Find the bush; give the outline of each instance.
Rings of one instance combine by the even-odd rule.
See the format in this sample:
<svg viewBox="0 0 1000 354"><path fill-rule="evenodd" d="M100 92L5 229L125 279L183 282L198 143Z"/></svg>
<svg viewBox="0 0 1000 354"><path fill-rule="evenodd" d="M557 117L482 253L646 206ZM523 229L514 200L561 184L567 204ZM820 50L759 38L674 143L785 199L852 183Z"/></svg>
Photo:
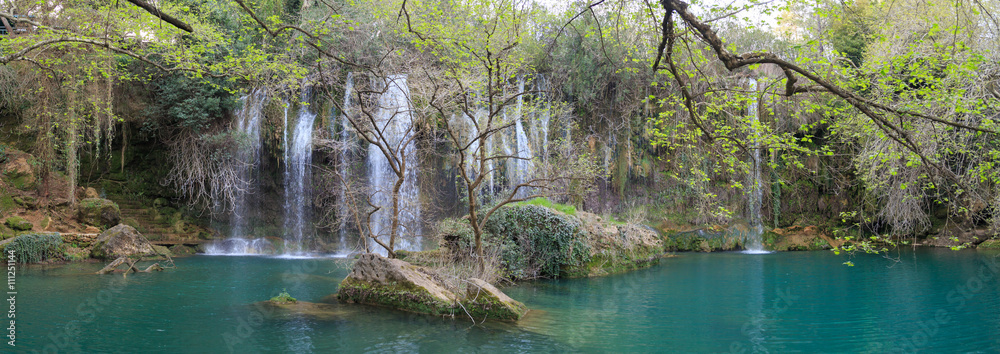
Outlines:
<svg viewBox="0 0 1000 354"><path fill-rule="evenodd" d="M290 296L286 289L283 289L283 292L274 297L272 297L269 301L273 303L283 304L286 303L296 303L298 300Z"/></svg>
<svg viewBox="0 0 1000 354"><path fill-rule="evenodd" d="M6 250L13 250L19 263L35 263L54 258L59 258L62 254L60 248L62 244L62 237L57 234L25 234L15 238L6 246Z"/></svg>
<svg viewBox="0 0 1000 354"><path fill-rule="evenodd" d="M503 262L508 276L513 279L525 279L541 277L559 277L564 266L575 265L588 262L590 257L589 246L580 240L580 221L573 217L554 213L548 208L535 205L517 205L500 208L485 225L485 231L494 238L487 243L499 245Z"/></svg>

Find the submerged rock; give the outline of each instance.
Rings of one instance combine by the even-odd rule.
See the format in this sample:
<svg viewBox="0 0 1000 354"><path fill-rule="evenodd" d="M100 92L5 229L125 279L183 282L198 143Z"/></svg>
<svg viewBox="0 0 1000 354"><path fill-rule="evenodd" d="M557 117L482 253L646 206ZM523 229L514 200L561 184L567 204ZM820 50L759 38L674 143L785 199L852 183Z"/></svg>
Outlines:
<svg viewBox="0 0 1000 354"><path fill-rule="evenodd" d="M92 257L100 259L115 259L121 257L134 256L142 256L156 253L150 243L132 227L124 224L120 224L100 234L94 244L91 254Z"/></svg>
<svg viewBox="0 0 1000 354"><path fill-rule="evenodd" d="M121 219L120 212L118 205L108 199L94 198L88 198L80 201L77 210L77 219L81 222L87 224L101 227L119 224Z"/></svg>

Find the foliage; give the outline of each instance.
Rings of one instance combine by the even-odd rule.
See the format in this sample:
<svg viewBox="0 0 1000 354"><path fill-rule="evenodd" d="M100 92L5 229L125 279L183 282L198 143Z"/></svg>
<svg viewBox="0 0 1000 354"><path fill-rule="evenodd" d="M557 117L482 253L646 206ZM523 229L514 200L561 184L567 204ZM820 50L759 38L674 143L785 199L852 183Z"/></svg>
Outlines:
<svg viewBox="0 0 1000 354"><path fill-rule="evenodd" d="M501 258L511 279L528 279L542 277L556 278L560 276L563 267L568 265L583 264L589 261L589 248L580 238L580 221L573 217L552 213L549 208L533 205L507 206L499 209L486 224L486 230L495 240L501 250Z"/></svg>
<svg viewBox="0 0 1000 354"><path fill-rule="evenodd" d="M33 233L20 235L7 244L5 249L9 251L13 250L19 263L37 263L43 261L60 257L63 253L60 249L62 242L62 237L58 234L37 234Z"/></svg>
<svg viewBox="0 0 1000 354"><path fill-rule="evenodd" d="M525 201L516 203L515 205L533 205L540 206L556 210L565 214L570 215L576 215L576 207L569 205L551 202L548 198L542 197L538 197Z"/></svg>
<svg viewBox="0 0 1000 354"><path fill-rule="evenodd" d="M273 303L283 304L286 303L296 303L297 299L293 298L287 291L286 289L282 289L284 290L276 296L271 298L269 301Z"/></svg>
<svg viewBox="0 0 1000 354"><path fill-rule="evenodd" d="M190 129L196 132L202 132L211 126L213 121L227 116L236 106L236 97L232 94L225 81L218 79L201 80L180 75L170 75L153 80L152 89L155 94L153 104L150 108L152 116L162 116L160 120L148 120L144 123L143 130L150 132L167 127L178 127Z"/></svg>

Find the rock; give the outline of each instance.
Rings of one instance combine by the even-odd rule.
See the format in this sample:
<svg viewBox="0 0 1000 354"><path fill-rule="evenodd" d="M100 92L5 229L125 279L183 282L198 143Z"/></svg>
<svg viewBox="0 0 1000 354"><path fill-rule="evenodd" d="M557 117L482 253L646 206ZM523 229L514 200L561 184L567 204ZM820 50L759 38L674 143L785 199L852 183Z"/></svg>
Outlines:
<svg viewBox="0 0 1000 354"><path fill-rule="evenodd" d="M480 279L476 278L470 278L466 298L462 301L471 316L475 318L492 318L506 320L518 320L524 316L528 310L524 304L512 299L491 284Z"/></svg>
<svg viewBox="0 0 1000 354"><path fill-rule="evenodd" d="M390 259L369 253L360 256L349 275L341 283L337 293L339 300L343 302L385 306L412 312L436 315L455 315L457 297L435 279L432 272L398 259Z"/></svg>
<svg viewBox="0 0 1000 354"><path fill-rule="evenodd" d="M490 284L482 280L469 278L470 285L465 294L457 295L448 289L435 272L398 259L388 259L375 254L364 254L359 257L350 273L341 283L336 296L337 301L344 303L358 303L388 307L417 313L448 316L471 314L478 320L487 319L515 320L519 319L528 311L524 305L512 299ZM325 297L324 302L330 302L333 300Z"/></svg>
<svg viewBox="0 0 1000 354"><path fill-rule="evenodd" d="M988 228L963 227L955 223L950 223L936 234L930 236L922 242L925 245L937 247L965 247L978 244L994 235Z"/></svg>
<svg viewBox="0 0 1000 354"><path fill-rule="evenodd" d="M95 188L89 187L88 187L84 189L83 194L83 198L86 199L100 198L100 196Z"/></svg>
<svg viewBox="0 0 1000 354"><path fill-rule="evenodd" d="M763 236L766 248L776 251L789 251L818 250L827 249L840 246L843 241L836 240L828 236L816 226L791 226L791 227L775 229L769 233L765 233Z"/></svg>
<svg viewBox="0 0 1000 354"><path fill-rule="evenodd" d="M171 251L165 246L157 245L151 245L154 251L154 253L168 257L173 257L173 255Z"/></svg>
<svg viewBox="0 0 1000 354"><path fill-rule="evenodd" d="M35 177L31 165L23 155L6 164L3 170L3 172L9 179L15 188L22 190L29 190L35 188Z"/></svg>
<svg viewBox="0 0 1000 354"><path fill-rule="evenodd" d="M195 254L196 250L193 248L182 244L178 244L173 246L169 248L170 252L175 256L186 256Z"/></svg>
<svg viewBox="0 0 1000 354"><path fill-rule="evenodd" d="M8 227L16 231L28 231L32 229L34 225L30 222L20 217L16 216L8 217L5 223Z"/></svg>
<svg viewBox="0 0 1000 354"><path fill-rule="evenodd" d="M96 226L107 226L119 224L121 218L118 205L111 201L106 199L96 198L90 198L81 200L77 208L77 218L80 222Z"/></svg>
<svg viewBox="0 0 1000 354"><path fill-rule="evenodd" d="M1000 250L1000 239L989 239L977 245L977 249L992 250Z"/></svg>
<svg viewBox="0 0 1000 354"><path fill-rule="evenodd" d="M142 256L154 254L155 252L151 244L131 226L120 224L100 234L94 244L91 254L93 258L109 260L120 257L137 255Z"/></svg>
<svg viewBox="0 0 1000 354"><path fill-rule="evenodd" d="M37 207L37 201L34 197L28 196L18 196L13 198L14 202L24 207L29 209L33 209Z"/></svg>

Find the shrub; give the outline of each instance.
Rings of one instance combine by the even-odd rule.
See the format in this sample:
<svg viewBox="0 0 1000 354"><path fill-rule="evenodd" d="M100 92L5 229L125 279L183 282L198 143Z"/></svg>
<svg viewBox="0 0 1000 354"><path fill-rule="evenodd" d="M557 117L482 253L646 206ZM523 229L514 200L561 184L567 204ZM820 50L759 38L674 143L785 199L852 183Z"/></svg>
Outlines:
<svg viewBox="0 0 1000 354"><path fill-rule="evenodd" d="M290 295L285 288L281 293L276 296L271 298L269 301L273 303L277 303L281 304L286 303L296 303L298 300L290 296Z"/></svg>
<svg viewBox="0 0 1000 354"><path fill-rule="evenodd" d="M60 248L62 244L62 237L57 234L36 234L32 233L19 236L14 239L6 246L6 250L13 250L19 263L35 263L54 258L57 258L62 255Z"/></svg>
<svg viewBox="0 0 1000 354"><path fill-rule="evenodd" d="M500 245L501 257L507 270L507 275L513 279L522 279L542 277L559 277L563 266L579 264L588 262L590 257L588 245L581 241L578 234L581 226L580 221L573 217L554 213L549 208L533 205L518 205L500 208L485 225L485 231L495 238L494 242Z"/></svg>

